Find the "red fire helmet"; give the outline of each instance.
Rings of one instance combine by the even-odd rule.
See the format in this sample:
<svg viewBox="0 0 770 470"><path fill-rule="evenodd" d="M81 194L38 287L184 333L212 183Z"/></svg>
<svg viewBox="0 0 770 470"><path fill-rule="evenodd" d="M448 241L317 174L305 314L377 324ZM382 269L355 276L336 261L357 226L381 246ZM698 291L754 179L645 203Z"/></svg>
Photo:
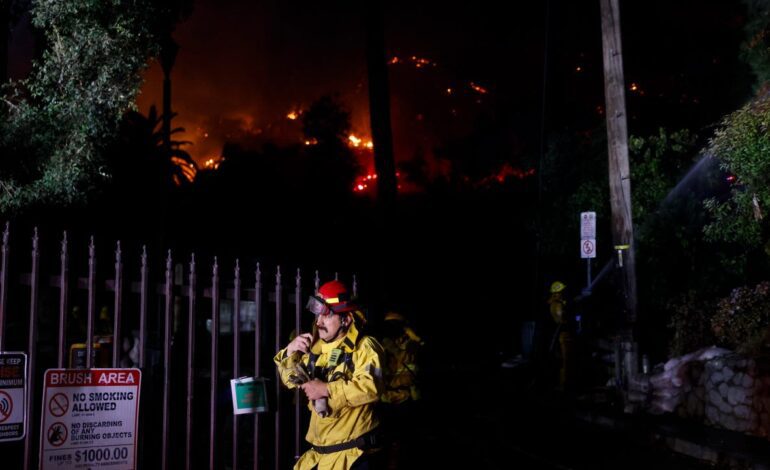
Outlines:
<svg viewBox="0 0 770 470"><path fill-rule="evenodd" d="M354 311L359 308L351 300L351 294L346 285L338 280L334 280L321 285L316 296L312 296L308 303L308 309L315 314L334 313L344 313ZM324 312L323 306L327 307L331 312ZM319 305L320 302L324 305Z"/></svg>

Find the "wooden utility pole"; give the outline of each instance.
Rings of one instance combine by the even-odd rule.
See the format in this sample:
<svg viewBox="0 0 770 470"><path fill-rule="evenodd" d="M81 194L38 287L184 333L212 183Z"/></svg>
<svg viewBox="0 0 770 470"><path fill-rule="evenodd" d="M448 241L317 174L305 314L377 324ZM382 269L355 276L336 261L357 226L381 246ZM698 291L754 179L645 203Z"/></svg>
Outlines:
<svg viewBox="0 0 770 470"><path fill-rule="evenodd" d="M609 179L612 219L612 237L619 260L622 264L621 272L623 291L624 321L629 332L637 318L637 296L630 179L626 109L619 12L619 0L600 0L602 23L603 58L604 68L606 120L608 147Z"/></svg>

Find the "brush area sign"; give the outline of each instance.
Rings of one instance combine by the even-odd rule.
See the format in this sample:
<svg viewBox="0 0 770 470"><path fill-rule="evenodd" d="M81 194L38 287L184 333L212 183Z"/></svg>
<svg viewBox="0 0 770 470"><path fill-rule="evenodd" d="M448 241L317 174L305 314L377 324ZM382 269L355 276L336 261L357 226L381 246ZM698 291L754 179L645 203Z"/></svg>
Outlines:
<svg viewBox="0 0 770 470"><path fill-rule="evenodd" d="M85 469L105 468L121 470L132 470L136 468L137 434L141 372L137 369L48 369L45 375L44 382L40 453L40 468L44 470L51 469Z"/></svg>

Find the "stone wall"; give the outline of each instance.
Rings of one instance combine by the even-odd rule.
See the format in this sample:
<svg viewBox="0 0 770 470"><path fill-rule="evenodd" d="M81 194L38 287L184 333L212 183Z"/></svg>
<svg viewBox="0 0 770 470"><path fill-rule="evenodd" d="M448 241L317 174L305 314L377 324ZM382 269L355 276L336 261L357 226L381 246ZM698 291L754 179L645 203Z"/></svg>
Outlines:
<svg viewBox="0 0 770 470"><path fill-rule="evenodd" d="M713 426L763 437L770 438L770 358L749 358L720 348L707 348L688 355L672 359L665 364L656 368L652 376L643 376L631 381L629 397L644 405L652 413L674 412L683 417L698 420Z"/></svg>
<svg viewBox="0 0 770 470"><path fill-rule="evenodd" d="M706 422L716 426L760 436L767 438L770 433L770 375L767 366L767 361L760 361L735 354L730 354L705 362L703 373L704 409Z"/></svg>

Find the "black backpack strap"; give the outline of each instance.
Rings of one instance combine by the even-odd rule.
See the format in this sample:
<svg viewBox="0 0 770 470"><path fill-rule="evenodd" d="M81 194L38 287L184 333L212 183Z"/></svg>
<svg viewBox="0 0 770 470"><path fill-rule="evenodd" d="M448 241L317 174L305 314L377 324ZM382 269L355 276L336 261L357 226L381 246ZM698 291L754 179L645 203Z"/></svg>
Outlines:
<svg viewBox="0 0 770 470"><path fill-rule="evenodd" d="M311 352L309 354L308 366L308 370L309 374L312 378L318 378L315 373L316 369L316 362L319 356L318 354L315 354Z"/></svg>

